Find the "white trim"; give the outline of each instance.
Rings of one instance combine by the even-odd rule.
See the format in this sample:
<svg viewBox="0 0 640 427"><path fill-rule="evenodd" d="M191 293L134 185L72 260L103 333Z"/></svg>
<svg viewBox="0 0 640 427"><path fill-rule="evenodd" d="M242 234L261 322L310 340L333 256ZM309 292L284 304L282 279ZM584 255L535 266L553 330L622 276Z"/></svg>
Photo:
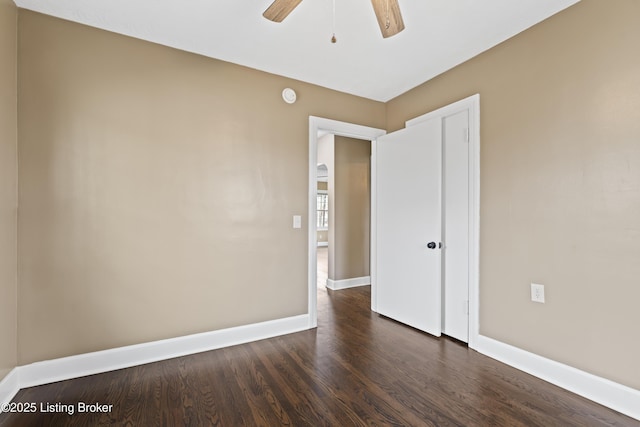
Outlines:
<svg viewBox="0 0 640 427"><path fill-rule="evenodd" d="M447 105L435 110L416 117L412 119L405 121L405 127L410 127L422 122L427 121L434 117L447 116L452 115L469 108L471 104L479 104L479 94L475 94L463 99Z"/></svg>
<svg viewBox="0 0 640 427"><path fill-rule="evenodd" d="M480 196L480 95L476 94L466 98L412 119L405 122L405 126L409 127L436 117L443 117L455 114L464 110L469 110L469 206L470 210L469 219L469 329L468 347L475 350L479 332L480 305L479 300L479 266Z"/></svg>
<svg viewBox="0 0 640 427"><path fill-rule="evenodd" d="M371 187L371 195L369 205L370 209L369 216L369 230L371 230L369 236L369 269L371 288L371 309L374 313L378 313L378 290L377 286L378 268L378 230L375 223L378 219L377 197L378 187L378 148L374 139L371 143L371 174L369 177L369 184Z"/></svg>
<svg viewBox="0 0 640 427"><path fill-rule="evenodd" d="M371 284L371 276L365 276L361 277L353 278L337 280L327 279L326 287L333 290L339 290L351 288L355 287L366 286Z"/></svg>
<svg viewBox="0 0 640 427"><path fill-rule="evenodd" d="M370 266L369 271L371 279L371 310L377 313L377 229L376 225L377 219L377 145L374 140L371 145L371 164L370 187L371 192L370 201L371 210L370 213Z"/></svg>
<svg viewBox="0 0 640 427"><path fill-rule="evenodd" d="M308 224L308 300L309 328L317 327L317 237L316 228L317 160L317 143L319 131L341 136L373 141L380 136L386 134L385 130L323 118L313 116L309 116L309 160L308 215L309 219ZM375 152L372 145L371 176L371 212L372 224L375 217L375 196L374 187L376 171L375 166ZM371 233L370 240L372 249L370 255L370 268L372 283L375 283L375 253L373 249L376 242L375 227L371 227ZM373 292L372 288L372 310L375 310Z"/></svg>
<svg viewBox="0 0 640 427"><path fill-rule="evenodd" d="M485 355L579 395L640 421L640 391L543 357L479 334L476 344L476 350Z"/></svg>
<svg viewBox="0 0 640 427"><path fill-rule="evenodd" d="M328 242L318 242L317 245L319 247L328 247Z"/></svg>
<svg viewBox="0 0 640 427"><path fill-rule="evenodd" d="M470 205L473 206L470 218L470 235L471 243L469 247L470 252L469 281L470 279L469 304L469 344L470 348L475 348L477 340L480 334L480 263L479 261L480 255L480 170L481 164L480 159L481 153L480 149L481 145L480 134L480 95L476 94L468 99L471 105L469 113L470 127L469 134L470 142L470 179L473 179L473 183L469 185L470 191Z"/></svg>
<svg viewBox="0 0 640 427"><path fill-rule="evenodd" d="M66 357L34 363L15 368L0 384L0 401L11 400L19 389L111 371L192 354L274 337L297 332L309 329L308 314L286 318L174 338Z"/></svg>
<svg viewBox="0 0 640 427"><path fill-rule="evenodd" d="M18 370L19 372L19 368L13 368L0 382L0 405L10 402L20 389Z"/></svg>
<svg viewBox="0 0 640 427"><path fill-rule="evenodd" d="M35 363L15 368L0 381L0 403L10 402L20 389L124 368L273 337L306 330L309 323L308 314L293 317L159 341L84 354ZM540 356L484 336L478 335L476 350L483 354L631 417L640 420L640 391Z"/></svg>

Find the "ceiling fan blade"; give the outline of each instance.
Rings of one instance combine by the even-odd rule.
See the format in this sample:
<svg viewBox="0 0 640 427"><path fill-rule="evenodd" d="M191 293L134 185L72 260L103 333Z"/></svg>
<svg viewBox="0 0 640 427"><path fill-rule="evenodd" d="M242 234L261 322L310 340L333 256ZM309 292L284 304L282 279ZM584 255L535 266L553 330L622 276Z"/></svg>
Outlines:
<svg viewBox="0 0 640 427"><path fill-rule="evenodd" d="M384 39L390 37L400 32L405 28L399 7L398 0L371 0L371 1Z"/></svg>
<svg viewBox="0 0 640 427"><path fill-rule="evenodd" d="M274 0L272 4L264 11L263 16L268 19L274 22L282 22L299 4L303 0Z"/></svg>

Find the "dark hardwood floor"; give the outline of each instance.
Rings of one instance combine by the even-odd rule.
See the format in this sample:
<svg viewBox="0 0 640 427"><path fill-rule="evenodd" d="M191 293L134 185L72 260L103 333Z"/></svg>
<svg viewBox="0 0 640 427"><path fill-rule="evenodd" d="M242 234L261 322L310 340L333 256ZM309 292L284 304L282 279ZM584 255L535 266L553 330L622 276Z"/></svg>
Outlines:
<svg viewBox="0 0 640 427"><path fill-rule="evenodd" d="M0 426L88 426L111 425L138 426L384 426L640 426L639 422L483 356L461 344L446 338L437 339L372 313L369 309L370 287L362 287L339 291L319 290L319 325L317 329L261 341L87 377L22 390L13 401L71 405L75 408L79 402L113 405L111 412L101 414L73 413L0 414Z"/></svg>

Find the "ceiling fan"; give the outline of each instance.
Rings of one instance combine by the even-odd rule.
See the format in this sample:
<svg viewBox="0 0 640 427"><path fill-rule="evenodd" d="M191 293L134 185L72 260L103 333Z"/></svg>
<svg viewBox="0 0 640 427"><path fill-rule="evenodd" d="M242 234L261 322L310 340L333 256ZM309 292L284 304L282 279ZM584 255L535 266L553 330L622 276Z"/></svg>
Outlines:
<svg viewBox="0 0 640 427"><path fill-rule="evenodd" d="M400 32L405 28L397 0L371 0L372 5L378 21L383 38L388 38ZM263 16L268 19L274 22L281 22L299 5L302 0L274 0L272 4L264 11Z"/></svg>

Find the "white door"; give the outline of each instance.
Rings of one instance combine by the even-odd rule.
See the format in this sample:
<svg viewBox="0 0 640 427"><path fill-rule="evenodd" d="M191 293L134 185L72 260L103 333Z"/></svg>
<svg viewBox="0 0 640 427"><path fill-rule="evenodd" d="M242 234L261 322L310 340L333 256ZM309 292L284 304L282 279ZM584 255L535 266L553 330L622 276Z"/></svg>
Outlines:
<svg viewBox="0 0 640 427"><path fill-rule="evenodd" d="M439 117L381 137L376 140L376 158L377 180L376 201L377 215L376 222L377 240L376 244L377 280L377 311L381 314L436 336L441 336L441 311L442 307L441 288L441 215L442 123Z"/></svg>
<svg viewBox="0 0 640 427"><path fill-rule="evenodd" d="M469 195L469 110L465 109L461 111L443 118L444 169L443 198L443 248L444 266L442 282L443 286L443 333L464 342L468 342L468 332L469 318L468 311L469 289L469 234L470 230Z"/></svg>

